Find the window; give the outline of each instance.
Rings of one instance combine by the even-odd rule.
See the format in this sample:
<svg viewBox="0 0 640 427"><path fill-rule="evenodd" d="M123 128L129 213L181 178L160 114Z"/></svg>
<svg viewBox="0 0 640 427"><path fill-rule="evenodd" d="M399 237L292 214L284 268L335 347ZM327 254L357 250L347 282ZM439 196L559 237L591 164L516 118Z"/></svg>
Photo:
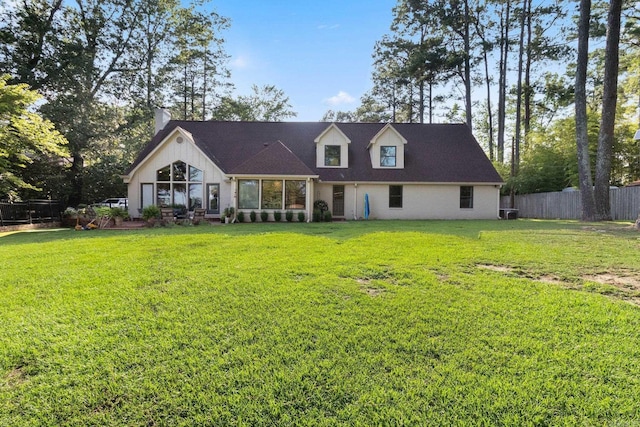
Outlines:
<svg viewBox="0 0 640 427"><path fill-rule="evenodd" d="M215 214L219 213L219 192L220 184L207 184L208 204L208 209L209 213L213 213Z"/></svg>
<svg viewBox="0 0 640 427"><path fill-rule="evenodd" d="M331 145L326 145L325 148L325 161L324 166L341 166L341 146Z"/></svg>
<svg viewBox="0 0 640 427"><path fill-rule="evenodd" d="M468 209L473 208L473 186L460 186L460 208Z"/></svg>
<svg viewBox="0 0 640 427"><path fill-rule="evenodd" d="M396 167L396 146L380 146L380 167Z"/></svg>
<svg viewBox="0 0 640 427"><path fill-rule="evenodd" d="M174 181L186 181L186 175L187 167L186 163L182 162L183 161L173 162L173 177L172 177Z"/></svg>
<svg viewBox="0 0 640 427"><path fill-rule="evenodd" d="M177 205L188 207L191 211L197 207L202 207L203 195L203 170L197 168L181 161L177 161L173 163L157 170L156 175L156 205L160 207L169 207Z"/></svg>
<svg viewBox="0 0 640 427"><path fill-rule="evenodd" d="M402 208L403 202L403 186L395 185L391 185L389 188L389 208Z"/></svg>
<svg viewBox="0 0 640 427"><path fill-rule="evenodd" d="M157 183L157 200L156 205L160 207L169 207L171 204L171 185L167 183Z"/></svg>
<svg viewBox="0 0 640 427"><path fill-rule="evenodd" d="M156 171L158 172L157 173L157 181L170 181L171 176L170 171L170 166L166 166Z"/></svg>
<svg viewBox="0 0 640 427"><path fill-rule="evenodd" d="M238 180L238 209L259 209L259 180Z"/></svg>
<svg viewBox="0 0 640 427"><path fill-rule="evenodd" d="M262 209L282 209L282 181L268 180L262 180Z"/></svg>
<svg viewBox="0 0 640 427"><path fill-rule="evenodd" d="M202 208L202 183L197 183L195 184L189 184L189 203L188 208L190 211L198 208Z"/></svg>
<svg viewBox="0 0 640 427"><path fill-rule="evenodd" d="M154 205L153 194L153 184L151 183L144 183L142 184L141 185L141 208L144 208L150 205Z"/></svg>
<svg viewBox="0 0 640 427"><path fill-rule="evenodd" d="M189 181L194 182L202 182L203 175L203 171L199 169L192 166L189 166Z"/></svg>
<svg viewBox="0 0 640 427"><path fill-rule="evenodd" d="M306 182L299 180L286 180L285 183L285 209L305 209L306 205Z"/></svg>

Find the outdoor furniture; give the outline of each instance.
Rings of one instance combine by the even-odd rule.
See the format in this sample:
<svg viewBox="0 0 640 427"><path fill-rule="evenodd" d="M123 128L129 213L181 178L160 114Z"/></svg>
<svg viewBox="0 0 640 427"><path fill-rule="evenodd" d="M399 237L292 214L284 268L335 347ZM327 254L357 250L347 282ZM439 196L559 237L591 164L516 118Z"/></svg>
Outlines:
<svg viewBox="0 0 640 427"><path fill-rule="evenodd" d="M196 208L194 211L193 217L193 221L196 225L197 224L202 221L204 221L205 213L205 209L203 208Z"/></svg>
<svg viewBox="0 0 640 427"><path fill-rule="evenodd" d="M162 221L171 222L171 223L175 221L174 210L173 208L162 208L160 209L161 213L161 219Z"/></svg>

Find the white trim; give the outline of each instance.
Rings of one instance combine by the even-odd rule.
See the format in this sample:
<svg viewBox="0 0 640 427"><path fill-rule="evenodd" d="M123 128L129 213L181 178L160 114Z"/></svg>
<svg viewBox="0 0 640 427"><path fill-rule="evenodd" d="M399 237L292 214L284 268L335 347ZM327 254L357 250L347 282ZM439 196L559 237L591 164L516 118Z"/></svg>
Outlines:
<svg viewBox="0 0 640 427"><path fill-rule="evenodd" d="M344 139L346 140L347 144L351 144L351 141L341 130L336 124L335 122L332 122L319 136L314 139L314 143L318 144L324 135L328 133L332 128L335 128Z"/></svg>
<svg viewBox="0 0 640 427"><path fill-rule="evenodd" d="M390 129L398 136L402 143L406 145L408 143L406 139L401 135L399 131L398 131L393 127L391 123L387 123L371 140L367 146L368 150L372 145L376 145L378 139L389 129Z"/></svg>
<svg viewBox="0 0 640 427"><path fill-rule="evenodd" d="M179 126L176 126L163 140L159 142L150 153L136 165L136 167L127 174L122 176L125 183L128 183L130 180L143 165L169 142L173 140L176 133L186 139L203 157L207 159L217 167L220 169L218 165L195 144L192 134Z"/></svg>

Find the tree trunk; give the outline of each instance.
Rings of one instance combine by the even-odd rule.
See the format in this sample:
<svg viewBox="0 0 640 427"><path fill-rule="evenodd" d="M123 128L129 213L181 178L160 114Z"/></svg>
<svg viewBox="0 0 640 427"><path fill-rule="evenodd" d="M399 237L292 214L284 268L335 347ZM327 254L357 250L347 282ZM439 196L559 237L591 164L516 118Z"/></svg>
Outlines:
<svg viewBox="0 0 640 427"><path fill-rule="evenodd" d="M615 121L617 101L617 82L619 67L619 47L622 0L611 0L608 14L603 93L601 121L598 138L598 145L596 165L595 194L596 220L611 220L611 216L609 196L609 190L613 150Z"/></svg>
<svg viewBox="0 0 640 427"><path fill-rule="evenodd" d="M520 159L521 128L522 108L522 82L523 68L524 46L524 41L527 6L527 0L523 0L523 7L521 13L521 17L520 24L521 24L519 41L518 62L517 84L516 95L516 113L515 130L512 161L512 177L517 176Z"/></svg>
<svg viewBox="0 0 640 427"><path fill-rule="evenodd" d="M576 138L579 180L582 208L582 221L593 221L595 218L595 205L590 163L588 137L587 109L586 86L587 72L591 0L580 0L580 15L578 25L578 45L575 86L575 104Z"/></svg>
<svg viewBox="0 0 640 427"><path fill-rule="evenodd" d="M510 1L507 0L504 6L505 12L502 17L501 22L500 59L500 63L498 97L498 131L497 158L500 163L504 163L505 131L506 107L506 87L507 61L509 49L509 25Z"/></svg>
<svg viewBox="0 0 640 427"><path fill-rule="evenodd" d="M466 122L470 129L472 129L472 108L471 93L472 87L471 80L470 49L470 17L468 0L465 0L464 5L464 18L465 22L464 27L464 49L465 47L464 57L465 103L465 108Z"/></svg>
<svg viewBox="0 0 640 427"><path fill-rule="evenodd" d="M524 108L523 124L524 132L524 142L525 150L529 141L529 137L531 124L532 90L531 83L532 45L531 47L532 39L532 25L531 6L532 0L527 0L526 29L527 33L526 56L524 75L524 88L523 86Z"/></svg>

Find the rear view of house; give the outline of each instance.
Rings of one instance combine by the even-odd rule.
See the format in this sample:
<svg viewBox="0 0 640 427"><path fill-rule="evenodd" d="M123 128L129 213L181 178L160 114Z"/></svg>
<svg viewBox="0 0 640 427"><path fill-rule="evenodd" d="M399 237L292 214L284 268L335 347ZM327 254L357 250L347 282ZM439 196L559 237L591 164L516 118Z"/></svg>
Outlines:
<svg viewBox="0 0 640 427"><path fill-rule="evenodd" d="M498 217L500 187L503 181L465 124L413 124L294 122L210 122L169 120L158 124L156 135L143 149L124 177L127 184L130 214L136 218L143 207L153 204L160 206L185 205L189 210L204 207L208 218L218 218L226 207L234 207L236 211L303 211L307 219L311 218L314 200L325 200L334 218L359 219L365 217L365 194L368 201L369 219L493 219Z"/></svg>

